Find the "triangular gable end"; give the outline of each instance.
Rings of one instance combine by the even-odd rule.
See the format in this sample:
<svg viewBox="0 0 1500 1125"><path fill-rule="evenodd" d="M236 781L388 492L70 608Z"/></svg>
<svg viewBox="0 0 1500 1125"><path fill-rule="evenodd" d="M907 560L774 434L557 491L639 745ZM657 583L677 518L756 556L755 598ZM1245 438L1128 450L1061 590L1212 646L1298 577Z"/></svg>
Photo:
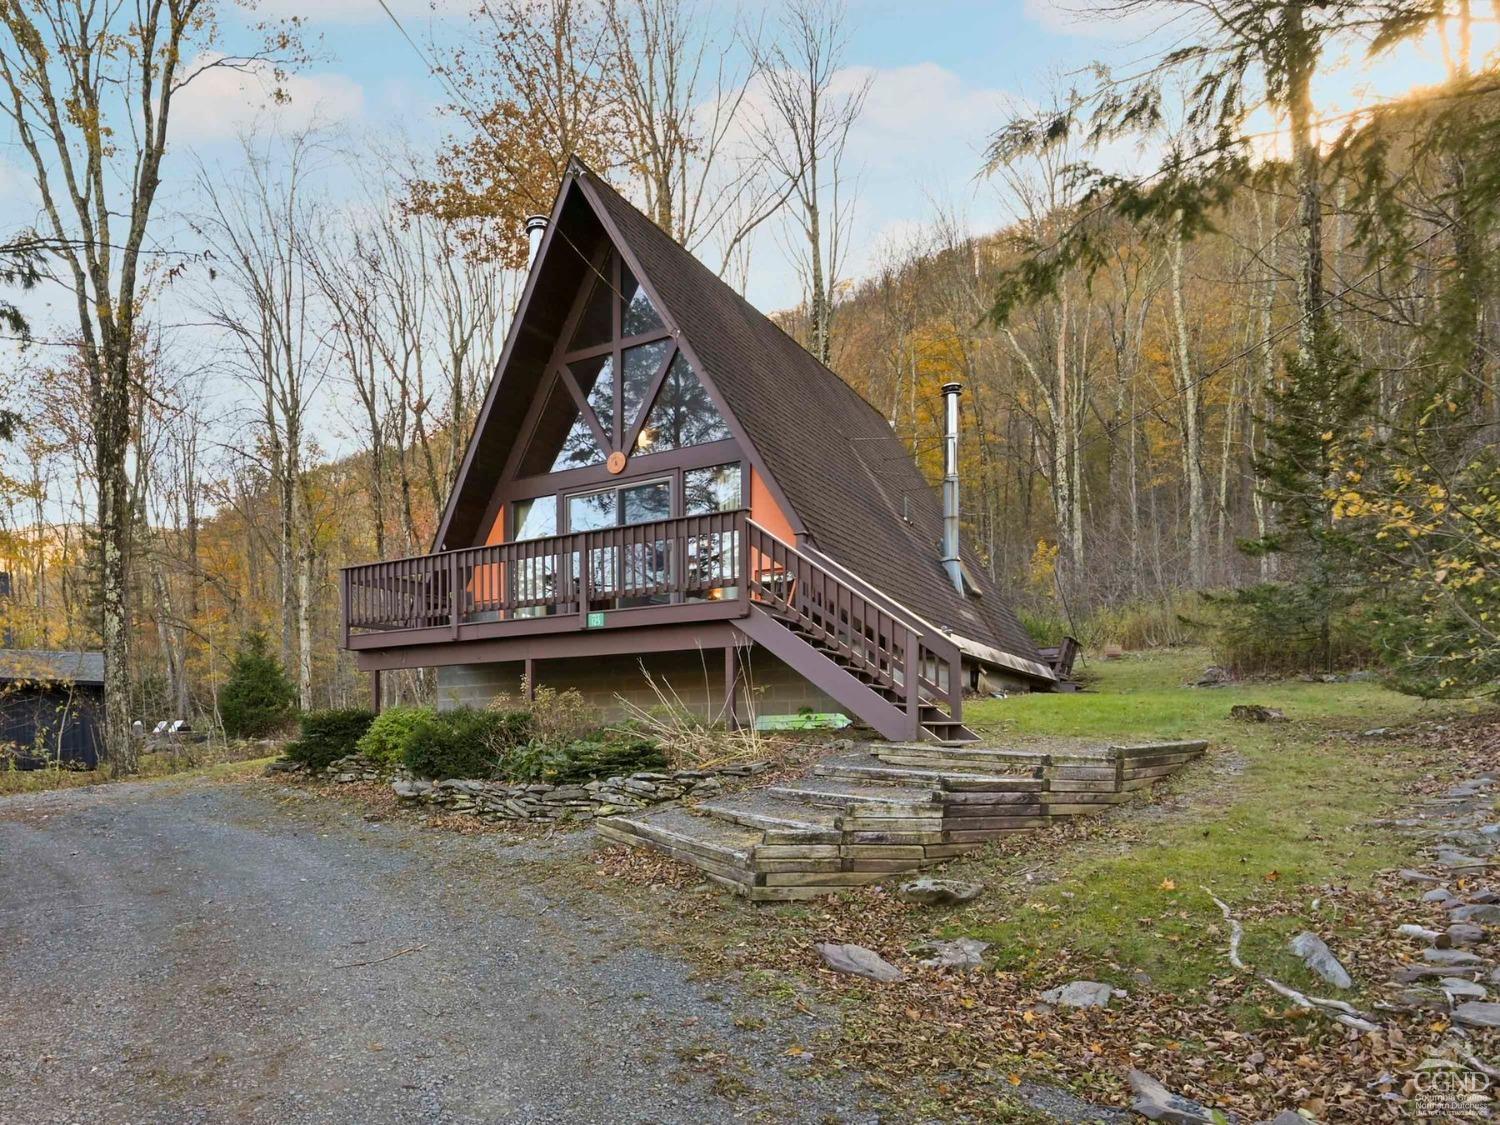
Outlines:
<svg viewBox="0 0 1500 1125"><path fill-rule="evenodd" d="M563 182L437 532L435 550L459 549L480 541L495 520L504 480L579 469L597 472L614 453L628 460L732 439L798 531L801 526L746 433L693 354L690 327L675 320L646 271L588 186L590 172L575 160Z"/></svg>

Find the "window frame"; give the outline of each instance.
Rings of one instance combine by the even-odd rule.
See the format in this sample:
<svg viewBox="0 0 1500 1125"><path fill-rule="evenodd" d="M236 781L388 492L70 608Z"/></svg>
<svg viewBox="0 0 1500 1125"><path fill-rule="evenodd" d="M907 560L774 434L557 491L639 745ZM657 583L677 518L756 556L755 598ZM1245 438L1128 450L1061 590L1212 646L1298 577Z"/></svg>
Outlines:
<svg viewBox="0 0 1500 1125"><path fill-rule="evenodd" d="M611 359L612 389L612 414L610 432L605 435L606 457L615 451L628 450L623 412L623 359L625 350L665 339L673 340L661 366L655 374L641 406L642 419L630 420L631 433L638 431L640 422L649 411L665 370L678 352L675 336L658 308L655 313L663 321L660 329L626 338L622 338L624 305L622 256L612 247L607 251L606 270L590 262L591 282L583 287L577 312L580 316L596 284L602 280L612 292L611 309L611 339L607 342L573 350L564 350L554 356L547 370L560 373L577 406L599 434L603 429L572 373L570 364L609 355ZM570 316L569 337L576 328L578 316Z"/></svg>
<svg viewBox="0 0 1500 1125"><path fill-rule="evenodd" d="M593 494L613 491L616 495L615 511L617 520L623 520L623 498L620 494L627 489L660 483L667 485L669 514L666 519L674 519L679 508L680 473L660 473L655 475L622 479L616 476L612 483L581 487L559 494L559 528L566 528L558 533L562 535L584 534L588 532L577 532L567 524L568 501ZM617 522L610 527L638 526Z"/></svg>
<svg viewBox="0 0 1500 1125"><path fill-rule="evenodd" d="M667 481L669 485L671 519L684 518L686 503L684 474L692 470L738 465L740 480L740 509L748 510L750 506L750 466L731 440L698 447L689 447L693 451L714 451L717 455L694 459L694 463L660 467L656 471L633 475L623 474L590 480L581 479L569 486L559 487L556 478L563 474L548 474L527 479L537 484L548 482L551 487L508 491L502 500L507 519L507 528L512 531L518 527L517 505L553 495L555 504L554 525L557 529L551 537L561 537L576 534L567 528L567 503L570 498L591 493L628 488L657 481ZM567 471L582 475L594 468ZM665 458L682 451L655 456ZM507 534L505 542L518 542Z"/></svg>
<svg viewBox="0 0 1500 1125"><path fill-rule="evenodd" d="M559 333L558 341L542 369L537 388L506 457L484 523L490 528L503 511L507 532L515 527L515 503L555 495L557 536L565 533L567 495L625 486L663 477L671 479L673 520L682 516L685 505L683 471L739 463L742 509L749 509L752 471L749 452L739 441L737 427L716 393L704 382L704 391L725 422L728 438L655 453L631 453L678 354L691 366L697 379L704 380L682 343L678 329L639 276L636 282L652 301L663 328L627 337L620 336L623 315L622 272L626 267L622 254L608 241L589 259L584 277ZM555 382L566 388L582 418L587 421L608 457L617 450L626 450L627 466L621 473L612 473L602 463L522 476L519 471L540 424L542 412ZM568 365L603 355L611 355L613 410L611 433L605 434ZM636 419L626 420L623 411L624 351L663 340L670 342L648 385ZM566 351L596 281L603 272L615 294L611 309L613 341Z"/></svg>

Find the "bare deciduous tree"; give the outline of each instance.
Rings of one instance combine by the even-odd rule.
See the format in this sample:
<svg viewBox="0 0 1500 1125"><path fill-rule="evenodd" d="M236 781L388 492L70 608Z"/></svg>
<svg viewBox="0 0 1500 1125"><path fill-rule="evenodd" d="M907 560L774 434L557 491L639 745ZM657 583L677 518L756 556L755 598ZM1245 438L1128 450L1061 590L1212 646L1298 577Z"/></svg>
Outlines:
<svg viewBox="0 0 1500 1125"><path fill-rule="evenodd" d="M847 251L852 206L844 164L850 132L863 107L872 80L841 74L848 38L843 0L791 0L782 17L780 33L760 54L760 95L766 104L753 129L757 151L788 189L798 236L794 252L804 283L809 320L808 347L821 362L830 362L833 303Z"/></svg>
<svg viewBox="0 0 1500 1125"><path fill-rule="evenodd" d="M255 393L259 403L259 434L279 504L279 560L283 661L295 669L302 708L312 707L312 612L315 554L306 475L309 453L308 414L331 358L318 321L317 292L308 270L307 234L312 222L302 195L319 151L315 137L304 133L260 150L250 137L243 144L245 172L240 183L231 187L216 176L200 174L200 188L211 210L199 227L221 269L204 297L205 313L238 347L233 370Z"/></svg>
<svg viewBox="0 0 1500 1125"><path fill-rule="evenodd" d="M73 295L78 318L80 353L88 378L96 477L98 620L105 660L106 754L116 774L134 771L137 756L129 734L129 656L131 627L127 595L134 549L129 456L136 389L131 357L139 334L141 288L149 255L147 240L168 146L173 105L197 78L210 69L251 66L257 60L200 53L195 64L188 56L213 44L218 5L207 0L143 0L131 6L76 0L9 0L0 7L0 94L41 199L47 248ZM260 59L291 55L295 43L285 34L272 37Z"/></svg>

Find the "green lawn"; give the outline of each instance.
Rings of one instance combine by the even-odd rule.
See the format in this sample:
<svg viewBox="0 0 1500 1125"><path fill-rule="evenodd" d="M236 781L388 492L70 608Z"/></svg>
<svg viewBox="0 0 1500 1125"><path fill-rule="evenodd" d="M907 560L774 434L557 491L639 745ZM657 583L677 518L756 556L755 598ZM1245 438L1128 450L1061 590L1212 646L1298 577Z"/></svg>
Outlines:
<svg viewBox="0 0 1500 1125"><path fill-rule="evenodd" d="M1452 704L1434 705L1387 690L1376 683L1327 684L1285 680L1202 688L1188 686L1212 661L1206 649L1182 649L1153 654L1130 654L1117 660L1092 662L1080 670L1092 683L1089 691L1072 694L1038 694L965 703L965 719L985 733L1068 735L1115 740L1126 738L1201 738L1241 742L1256 729L1227 719L1229 708L1235 703L1257 703L1283 710L1290 720L1319 724L1321 728L1356 731L1410 720L1426 713L1447 713ZM1271 728L1280 735L1286 728Z"/></svg>
<svg viewBox="0 0 1500 1125"><path fill-rule="evenodd" d="M1398 739L1360 738L1360 731L1478 709L1478 704L1427 704L1369 683L1272 682L1212 688L1186 686L1210 662L1207 652L1190 650L1095 664L1093 691L984 701L966 706L965 719L994 739L1043 735L1106 739L1202 738L1211 741L1210 754L1135 808L1114 813L1115 823L1083 840L1054 840L1050 853L986 854L953 864L949 874L977 877L1001 893L985 897L948 929L992 941L999 963L1030 972L1045 972L1054 949L1062 948L1107 980L1144 972L1155 986L1191 993L1224 972L1224 938L1219 914L1202 889L1205 885L1238 909L1261 907L1268 915L1247 926L1244 954L1253 965L1310 988L1313 982L1284 947L1286 934L1303 926L1337 931L1338 917L1311 913L1317 885L1333 883L1361 886L1375 873L1407 861L1402 840L1367 823L1397 806L1416 765ZM1227 718L1234 703L1258 703L1285 711L1287 723L1251 724ZM1038 869L1038 887L1019 883L1019 872Z"/></svg>

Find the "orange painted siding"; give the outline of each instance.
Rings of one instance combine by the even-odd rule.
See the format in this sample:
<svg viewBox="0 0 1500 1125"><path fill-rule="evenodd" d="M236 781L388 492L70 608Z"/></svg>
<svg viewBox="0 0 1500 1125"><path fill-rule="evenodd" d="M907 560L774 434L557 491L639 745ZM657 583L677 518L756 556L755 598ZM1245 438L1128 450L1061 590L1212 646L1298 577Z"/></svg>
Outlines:
<svg viewBox="0 0 1500 1125"><path fill-rule="evenodd" d="M785 515L777 503L769 487L759 473L751 468L750 515L752 520L779 538L790 544L796 544L795 534Z"/></svg>
<svg viewBox="0 0 1500 1125"><path fill-rule="evenodd" d="M503 589L504 575L504 567L500 563L475 567L465 588L476 601L482 602L499 598ZM484 545L496 545L504 542L505 507L502 505L491 528L484 541Z"/></svg>

